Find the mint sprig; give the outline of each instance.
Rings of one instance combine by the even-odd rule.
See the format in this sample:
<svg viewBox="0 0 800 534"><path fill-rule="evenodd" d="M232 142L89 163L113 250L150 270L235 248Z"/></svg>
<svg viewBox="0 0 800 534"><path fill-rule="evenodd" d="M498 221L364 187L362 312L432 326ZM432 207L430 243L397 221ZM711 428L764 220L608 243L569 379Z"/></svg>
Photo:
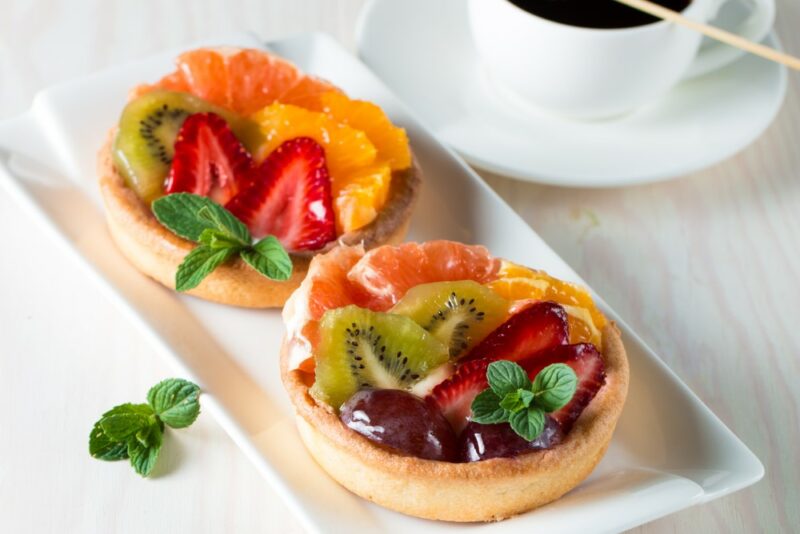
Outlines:
<svg viewBox="0 0 800 534"><path fill-rule="evenodd" d="M205 245L201 245L196 247L188 253L176 271L175 284L177 291L186 291L196 287L201 283L203 279L219 266L239 252L236 248L229 248L215 249Z"/></svg>
<svg viewBox="0 0 800 534"><path fill-rule="evenodd" d="M477 395L471 405L473 421L483 424L509 423L513 431L528 441L532 441L538 437L544 429L546 413L554 412L562 408L572 399L577 387L577 376L570 366L562 363L552 364L541 370L531 382L523 368L514 362L502 360L491 363L488 367L486 374L489 387Z"/></svg>
<svg viewBox="0 0 800 534"><path fill-rule="evenodd" d="M292 264L291 260L284 250L279 241L273 236L267 236L252 246L242 250L241 255L242 259L257 271L272 279L283 280L287 279L291 275L292 269Z"/></svg>
<svg viewBox="0 0 800 534"><path fill-rule="evenodd" d="M175 284L177 291L186 291L196 287L220 265L238 255L255 270L264 276L274 280L285 281L292 275L292 263L287 252L274 236L268 236L254 244L248 228L229 211L209 198L188 193L176 193L159 198L152 203L152 210L157 220L174 234L199 244L184 259L176 271Z"/></svg>
<svg viewBox="0 0 800 534"><path fill-rule="evenodd" d="M128 459L137 473L144 477L148 476L156 464L162 444L165 425L175 429L187 427L195 421L200 411L199 401L200 387L186 380L173 378L165 380L150 389L147 396L147 404L125 404L119 405L104 413L94 426L90 434L89 445L89 453L94 458L107 461L115 461Z"/></svg>
<svg viewBox="0 0 800 534"><path fill-rule="evenodd" d="M568 365L562 364L553 364L542 369L534 379L532 389L536 397L535 400L536 404L546 411L551 412L557 411L567 404L572 398L577 387L577 377L574 371Z"/></svg>
<svg viewBox="0 0 800 534"><path fill-rule="evenodd" d="M190 426L195 420L199 414L199 408L198 399L200 391L196 385L188 381L176 379L169 379L161 382L149 390L147 397L148 403L163 422L173 428L184 428Z"/></svg>

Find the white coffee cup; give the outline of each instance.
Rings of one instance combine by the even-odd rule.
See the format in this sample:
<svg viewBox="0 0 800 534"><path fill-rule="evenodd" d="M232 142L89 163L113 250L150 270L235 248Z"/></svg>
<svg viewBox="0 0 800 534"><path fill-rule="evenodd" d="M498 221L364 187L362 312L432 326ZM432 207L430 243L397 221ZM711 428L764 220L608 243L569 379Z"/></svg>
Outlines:
<svg viewBox="0 0 800 534"><path fill-rule="evenodd" d="M741 50L714 41L699 51L702 36L698 33L670 22L660 21L645 25L618 29L594 29L563 24L537 16L519 8L507 0L469 0L469 19L477 52L494 82L529 102L560 114L576 118L597 119L621 115L656 99L664 94L682 79L707 73L730 63L742 54ZM756 42L763 40L772 27L775 15L775 0L748 0L750 14L734 32ZM689 20L712 22L721 6L729 0L692 0L683 13Z"/></svg>

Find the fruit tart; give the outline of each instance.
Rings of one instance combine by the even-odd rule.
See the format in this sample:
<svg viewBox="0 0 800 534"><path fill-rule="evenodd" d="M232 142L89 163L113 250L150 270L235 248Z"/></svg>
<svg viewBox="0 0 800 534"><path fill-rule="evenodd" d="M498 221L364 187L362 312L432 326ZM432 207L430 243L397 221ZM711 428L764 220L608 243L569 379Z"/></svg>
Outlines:
<svg viewBox="0 0 800 534"><path fill-rule="evenodd" d="M175 70L154 84L137 86L98 156L98 173L110 231L118 248L136 268L164 285L214 301L250 307L279 307L304 278L311 258L340 244L360 244L366 249L403 240L421 181L404 130L394 125L377 105L350 98L330 83L303 73L289 62L261 50L226 48L192 50L178 57Z"/></svg>
<svg viewBox="0 0 800 534"><path fill-rule="evenodd" d="M618 329L601 314L584 288L492 256L485 248L446 241L381 246L368 252L359 246L343 246L313 258L306 279L288 301L283 311L287 332L281 351L281 377L294 406L299 433L311 455L328 474L352 492L388 508L422 518L463 522L500 520L556 500L586 478L605 454L627 395L629 369Z"/></svg>

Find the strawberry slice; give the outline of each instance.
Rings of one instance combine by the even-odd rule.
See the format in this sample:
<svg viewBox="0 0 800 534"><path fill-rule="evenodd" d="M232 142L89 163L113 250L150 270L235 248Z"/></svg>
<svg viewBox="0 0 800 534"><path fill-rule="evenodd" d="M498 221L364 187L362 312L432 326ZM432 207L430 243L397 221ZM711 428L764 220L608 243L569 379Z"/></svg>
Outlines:
<svg viewBox="0 0 800 534"><path fill-rule="evenodd" d="M532 380L545 367L554 363L564 363L572 367L578 378L578 385L572 400L561 409L549 415L558 422L564 433L568 432L574 423L605 382L605 374L603 362L600 354L592 344L575 344L573 345L556 345L523 358L517 362L524 368ZM471 404L477 394L487 388L486 372L489 365L494 360L486 358L463 363L452 376L435 387L425 399L440 410L452 425L457 434L465 427L471 414Z"/></svg>
<svg viewBox="0 0 800 534"><path fill-rule="evenodd" d="M439 409L450 423L457 435L461 432L466 425L471 414L471 405L474 398L482 391L487 388L486 371L492 360L484 359L462 363L451 376L437 385L425 399Z"/></svg>
<svg viewBox="0 0 800 534"><path fill-rule="evenodd" d="M569 336L567 315L563 307L553 302L543 301L529 306L511 316L508 320L493 331L464 357L461 361L469 361L481 359L519 361L537 352L555 345L563 345L568 343Z"/></svg>
<svg viewBox="0 0 800 534"><path fill-rule="evenodd" d="M586 343L556 346L541 352L528 359L519 362L532 379L546 366L556 363L564 363L570 366L576 374L578 379L577 389L570 402L559 410L550 414L561 426L564 433L568 432L586 407L605 383L606 376L602 357L594 345Z"/></svg>
<svg viewBox="0 0 800 534"><path fill-rule="evenodd" d="M486 369L492 361L503 359L520 362L532 358L541 351L553 347L566 344L569 338L568 331L567 315L560 305L550 302L538 302L514 315L491 333L465 357L454 374L433 389L428 398L437 405L458 432L464 427L471 412L471 404L474 397L488 386L486 379Z"/></svg>
<svg viewBox="0 0 800 534"><path fill-rule="evenodd" d="M276 148L251 174L248 186L231 200L226 207L249 227L254 237L259 238L269 234L274 235L288 251L316 250L336 238L334 214L332 206L331 185L323 148L311 138L301 137L286 141Z"/></svg>
<svg viewBox="0 0 800 534"><path fill-rule="evenodd" d="M249 153L237 139L224 119L213 113L198 113L190 116L185 120L178 133L174 147L174 156L165 186L165 193L187 192L209 197L220 204L225 204L240 191L252 166L252 159Z"/></svg>

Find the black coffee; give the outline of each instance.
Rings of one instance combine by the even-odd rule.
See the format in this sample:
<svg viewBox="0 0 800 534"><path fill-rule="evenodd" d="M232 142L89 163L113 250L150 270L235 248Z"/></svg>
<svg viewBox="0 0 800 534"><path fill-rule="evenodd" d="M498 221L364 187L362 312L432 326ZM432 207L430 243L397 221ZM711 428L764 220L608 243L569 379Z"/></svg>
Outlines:
<svg viewBox="0 0 800 534"><path fill-rule="evenodd" d="M592 28L610 29L631 27L649 24L661 20L612 0L508 0L518 7L532 14L557 22L570 25ZM682 11L688 6L691 0L655 0L655 3L676 11Z"/></svg>

